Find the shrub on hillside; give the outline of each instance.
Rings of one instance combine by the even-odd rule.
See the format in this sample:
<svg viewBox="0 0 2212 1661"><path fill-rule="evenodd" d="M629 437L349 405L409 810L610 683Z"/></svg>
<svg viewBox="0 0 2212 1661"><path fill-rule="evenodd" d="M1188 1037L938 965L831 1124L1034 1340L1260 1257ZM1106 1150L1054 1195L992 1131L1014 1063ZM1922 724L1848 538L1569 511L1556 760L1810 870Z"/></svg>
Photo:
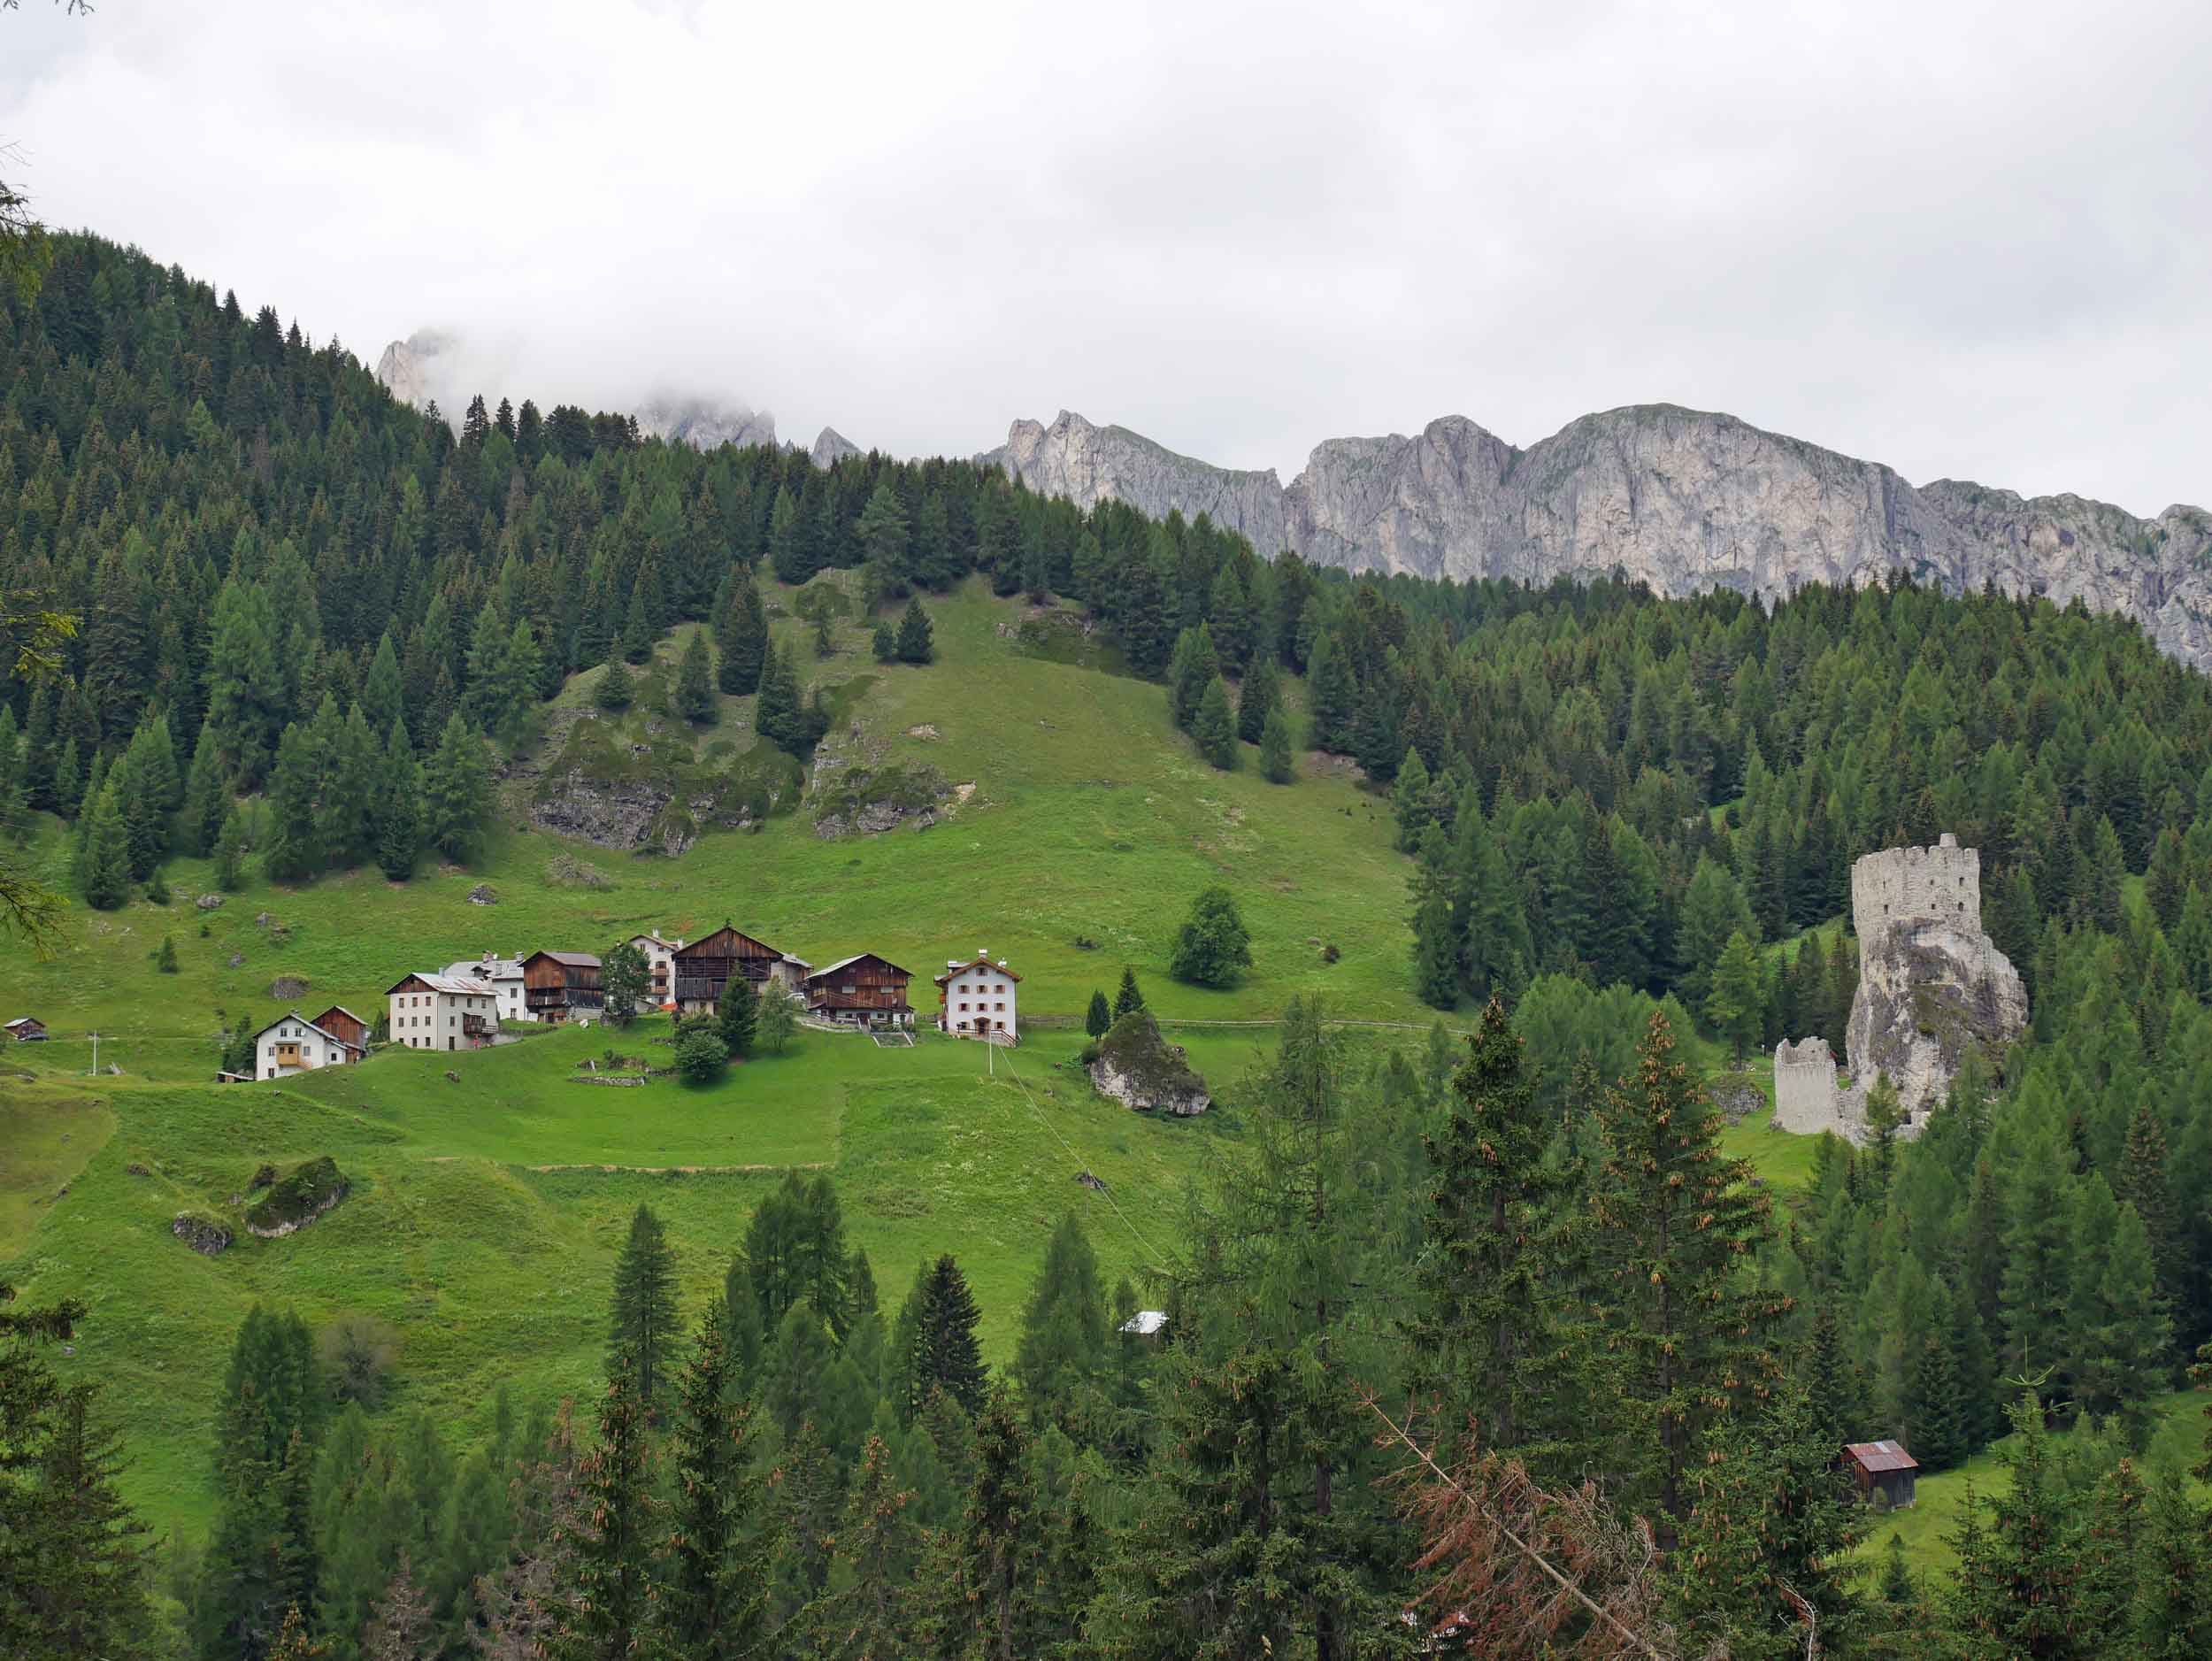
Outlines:
<svg viewBox="0 0 2212 1661"><path fill-rule="evenodd" d="M358 1403L365 1411L374 1411L381 1404L398 1352L398 1334L388 1324L365 1313L350 1312L338 1316L318 1333L316 1348L332 1399L335 1404Z"/></svg>
<svg viewBox="0 0 2212 1661"><path fill-rule="evenodd" d="M729 1058L727 1047L717 1033L710 1031L692 1031L680 1037L675 1047L676 1067L685 1081L695 1085L703 1085L713 1082L726 1068Z"/></svg>
<svg viewBox="0 0 2212 1661"><path fill-rule="evenodd" d="M1252 962L1248 933L1233 895L1225 887L1215 886L1202 890L1194 900L1188 918L1177 934L1170 970L1175 979L1202 986L1221 987L1232 984Z"/></svg>

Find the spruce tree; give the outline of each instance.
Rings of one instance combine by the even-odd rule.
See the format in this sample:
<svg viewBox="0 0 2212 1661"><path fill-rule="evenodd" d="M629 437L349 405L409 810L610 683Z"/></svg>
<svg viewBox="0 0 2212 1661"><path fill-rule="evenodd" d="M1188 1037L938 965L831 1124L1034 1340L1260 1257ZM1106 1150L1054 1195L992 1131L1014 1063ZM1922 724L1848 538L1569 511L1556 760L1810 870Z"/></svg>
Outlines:
<svg viewBox="0 0 2212 1661"><path fill-rule="evenodd" d="M1262 773L1271 783L1282 784L1291 783L1295 776L1288 719L1279 704L1269 711L1260 739Z"/></svg>
<svg viewBox="0 0 2212 1661"><path fill-rule="evenodd" d="M1064 1426L1074 1419L1080 1400L1103 1374L1107 1357L1105 1304L1094 1252L1076 1218L1065 1214L1050 1237L1023 1317L1011 1372L1034 1426L1055 1421Z"/></svg>
<svg viewBox="0 0 2212 1661"><path fill-rule="evenodd" d="M940 1388L972 1415L981 1411L986 1374L976 1332L981 1315L964 1275L951 1254L942 1254L926 1271L914 1293L913 1351L905 1362L918 1403Z"/></svg>
<svg viewBox="0 0 2212 1661"><path fill-rule="evenodd" d="M561 1661L626 1661L647 1650L656 1614L651 1557L656 1506L651 1496L649 1411L633 1357L618 1350L611 1360L610 1380L599 1412L599 1444L584 1458L579 1474L583 1511L573 1537L572 1593L551 1653Z"/></svg>
<svg viewBox="0 0 2212 1661"><path fill-rule="evenodd" d="M648 586L641 571L638 580L633 584L618 645L620 655L628 664L642 665L652 657L656 631L653 625Z"/></svg>
<svg viewBox="0 0 2212 1661"><path fill-rule="evenodd" d="M1240 758L1225 688L1217 675L1209 682L1202 695L1191 728L1201 754L1216 768L1226 771L1237 768Z"/></svg>
<svg viewBox="0 0 2212 1661"><path fill-rule="evenodd" d="M286 726L279 743L269 785L270 837L264 861L268 876L280 881L301 881L321 870L324 857L318 807L323 765L310 729L296 722Z"/></svg>
<svg viewBox="0 0 2212 1661"><path fill-rule="evenodd" d="M1546 1158L1554 1127L1537 1103L1518 1038L1501 1002L1487 1004L1464 1059L1452 1078L1443 1123L1423 1137L1430 1172L1417 1285L1419 1296L1408 1332L1426 1387L1445 1397L1444 1424L1457 1426L1471 1413L1480 1416L1486 1450L1518 1453L1537 1470L1546 1464L1548 1437L1561 1430L1559 1405L1580 1395L1561 1374L1570 1298L1576 1286L1573 1173Z"/></svg>
<svg viewBox="0 0 2212 1661"><path fill-rule="evenodd" d="M416 761L403 717L395 717L384 748L380 787L373 806L377 862L384 876L391 881L405 881L412 876L420 849L421 771Z"/></svg>
<svg viewBox="0 0 2212 1661"><path fill-rule="evenodd" d="M1740 931L1731 934L1710 973L1710 988L1705 1001L1705 1014L1716 1030L1730 1045L1733 1063L1740 1068L1747 1048L1757 1044L1764 1029L1767 1001L1766 980L1759 953L1747 934Z"/></svg>
<svg viewBox="0 0 2212 1661"><path fill-rule="evenodd" d="M97 910L116 910L128 900L130 890L129 850L127 831L113 788L104 785L85 817L86 829L81 885L86 904Z"/></svg>
<svg viewBox="0 0 2212 1661"><path fill-rule="evenodd" d="M1674 1035L1664 1011L1655 1011L1640 1044L1636 1073L1608 1093L1598 1111L1603 1153L1591 1202L1596 1293L1614 1357L1608 1372L1616 1398L1605 1418L1626 1440L1617 1468L1631 1503L1656 1504L1662 1542L1669 1544L1693 1497L1685 1485L1708 1426L1771 1367L1763 1334L1780 1305L1778 1297L1743 1284L1743 1269L1770 1230L1769 1200L1751 1182L1748 1165L1721 1154L1719 1116L1678 1054Z"/></svg>
<svg viewBox="0 0 2212 1661"><path fill-rule="evenodd" d="M917 1618L913 1604L923 1588L918 1572L922 1548L918 1495L913 1485L902 1480L890 1447L882 1434L871 1433L864 1444L838 1539L838 1557L847 1593L833 1619L826 1652L850 1661L902 1661L913 1653Z"/></svg>
<svg viewBox="0 0 2212 1661"><path fill-rule="evenodd" d="M741 975L734 974L727 981L717 1006L718 1032L730 1058L749 1057L753 1051L760 1000L749 981Z"/></svg>
<svg viewBox="0 0 2212 1661"><path fill-rule="evenodd" d="M764 1640L766 1570L759 1495L751 1471L749 1424L726 1342L722 1305L710 1300L676 1387L677 1403L672 1436L676 1481L666 1543L667 1573L657 1608L672 1661L737 1661Z"/></svg>
<svg viewBox="0 0 2212 1661"><path fill-rule="evenodd" d="M234 804L226 812L214 850L214 877L218 888L226 893L235 892L242 886L247 836L240 810Z"/></svg>
<svg viewBox="0 0 2212 1661"><path fill-rule="evenodd" d="M228 773L220 754L211 723L203 722L188 774L180 827L182 850L196 857L213 853L223 819L231 802Z"/></svg>
<svg viewBox="0 0 2212 1661"><path fill-rule="evenodd" d="M1202 623L1183 630L1177 641L1170 672L1171 714L1176 727L1192 733L1211 684L1219 679L1220 663L1210 633Z"/></svg>
<svg viewBox="0 0 2212 1661"><path fill-rule="evenodd" d="M449 718L436 748L423 772L423 830L426 840L452 860L465 863L482 844L488 834L493 806L492 785L482 742L457 712Z"/></svg>
<svg viewBox="0 0 2212 1661"><path fill-rule="evenodd" d="M872 628L871 648L872 656L878 663L887 665L897 660L896 634L887 618L878 618Z"/></svg>
<svg viewBox="0 0 2212 1661"><path fill-rule="evenodd" d="M719 718L705 631L695 630L680 663L676 697L678 712L694 724L712 724Z"/></svg>
<svg viewBox="0 0 2212 1661"><path fill-rule="evenodd" d="M155 966L157 972L171 974L179 973L179 966L173 937L165 934L155 956Z"/></svg>
<svg viewBox="0 0 2212 1661"><path fill-rule="evenodd" d="M1191 984L1219 988L1232 984L1252 962L1248 935L1233 896L1226 888L1217 884L1202 890L1194 899L1188 917L1177 933L1171 961L1171 975Z"/></svg>
<svg viewBox="0 0 2212 1661"><path fill-rule="evenodd" d="M1109 1001L1102 990L1094 989L1091 996L1086 1017L1086 1030L1088 1036L1094 1039L1102 1038L1112 1025L1114 1015Z"/></svg>
<svg viewBox="0 0 2212 1661"><path fill-rule="evenodd" d="M610 1326L609 1366L611 1378L626 1368L639 1406L649 1418L655 1417L668 1389L678 1333L673 1260L659 1220L649 1206L639 1205L615 1271Z"/></svg>
<svg viewBox="0 0 2212 1661"><path fill-rule="evenodd" d="M594 704L598 709L610 713L618 713L628 709L635 700L634 680L618 651L611 653L594 690Z"/></svg>
<svg viewBox="0 0 2212 1661"><path fill-rule="evenodd" d="M733 588L728 611L718 628L718 643L720 648L718 678L720 690L728 696L749 696L758 690L769 639L768 619L758 588L749 571Z"/></svg>
<svg viewBox="0 0 2212 1661"><path fill-rule="evenodd" d="M902 661L915 665L927 664L933 658L933 627L918 595L910 600L898 628L896 637L897 655Z"/></svg>
<svg viewBox="0 0 2212 1661"><path fill-rule="evenodd" d="M1279 711L1281 699L1279 680L1271 652L1255 653L1240 686L1237 707L1238 736L1244 742L1263 744L1269 719Z"/></svg>
<svg viewBox="0 0 2212 1661"><path fill-rule="evenodd" d="M1117 1021L1133 1011L1144 1009L1146 1005L1132 966L1125 965L1112 1008L1113 1018Z"/></svg>

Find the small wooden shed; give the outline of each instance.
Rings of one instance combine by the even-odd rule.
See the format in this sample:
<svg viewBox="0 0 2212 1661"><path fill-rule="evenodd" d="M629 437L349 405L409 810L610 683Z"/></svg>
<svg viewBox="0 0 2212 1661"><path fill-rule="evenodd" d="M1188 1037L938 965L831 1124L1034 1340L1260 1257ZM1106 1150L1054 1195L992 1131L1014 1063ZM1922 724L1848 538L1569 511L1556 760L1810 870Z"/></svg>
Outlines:
<svg viewBox="0 0 2212 1661"><path fill-rule="evenodd" d="M45 1041L49 1036L44 1024L36 1018L26 1016L8 1020L1 1028L15 1042L32 1042Z"/></svg>
<svg viewBox="0 0 2212 1661"><path fill-rule="evenodd" d="M1862 1501L1870 1501L1877 1491L1883 1495L1891 1509L1908 1508L1915 1503L1918 1462L1894 1439L1846 1445L1845 1465L1855 1482Z"/></svg>

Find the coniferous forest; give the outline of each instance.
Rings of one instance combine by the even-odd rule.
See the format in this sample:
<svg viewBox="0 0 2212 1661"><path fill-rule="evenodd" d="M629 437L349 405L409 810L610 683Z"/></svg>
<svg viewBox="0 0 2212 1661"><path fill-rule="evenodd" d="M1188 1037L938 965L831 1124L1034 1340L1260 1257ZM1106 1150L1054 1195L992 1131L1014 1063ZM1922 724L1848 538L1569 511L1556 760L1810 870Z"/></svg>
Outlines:
<svg viewBox="0 0 2212 1661"><path fill-rule="evenodd" d="M1037 497L985 466L661 443L625 417L479 396L454 423L393 401L348 350L113 243L60 236L36 294L0 295L0 575L12 634L0 720L0 828L15 842L44 814L69 826L73 903L120 906L180 853L298 882L361 865L403 882L433 858L466 865L496 831L498 781L569 676L603 665L603 708L674 625L707 625L679 697L758 693L758 737L803 764L829 724L818 688L770 641L762 585L855 571L885 660L928 661L931 598L961 583L1079 604L1209 764L1257 766L1286 791L1313 765L1355 765L1396 821L1410 992L1475 1030L1368 1045L1294 1003L1148 1283L1109 1285L1073 1219L1055 1232L1005 1360L987 1365L956 1239L918 1264L872 1264L849 1239L834 1181L795 1174L732 1231L723 1296L686 1304L656 1214L641 1207L604 1301L573 1316L606 1329L604 1391L575 1402L506 1399L481 1444L384 1400L385 1336L257 1309L219 1371L202 1533L156 1543L118 1496L131 1431L46 1362L96 1311L23 1298L0 1305L0 1654L202 1657L1130 1657L2212 1655L2212 1420L2182 1462L2157 1454L2152 1423L2212 1340L2212 688L2114 617L1926 586L1663 601L1638 588L1349 578L1195 522ZM1845 929L1852 859L1948 832L1980 851L1985 928L2027 983L2033 1027L1993 1065L1969 1065L1917 1141L1820 1142L1803 1190L1779 1196L1721 1148L1724 1117L1690 1047L1741 1055L1820 1033L1840 1052L1858 965ZM1966 1506L1942 1568L1906 1561L1836 1471L1840 1446L1901 1439L1930 1474L1994 1448L2001 1480Z"/></svg>

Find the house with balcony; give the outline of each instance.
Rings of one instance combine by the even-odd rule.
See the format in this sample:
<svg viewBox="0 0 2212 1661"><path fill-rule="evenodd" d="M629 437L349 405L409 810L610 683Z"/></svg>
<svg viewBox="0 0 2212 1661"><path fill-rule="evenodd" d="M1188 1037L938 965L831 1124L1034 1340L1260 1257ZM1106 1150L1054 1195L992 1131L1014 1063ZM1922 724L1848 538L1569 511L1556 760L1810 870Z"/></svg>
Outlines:
<svg viewBox="0 0 2212 1661"><path fill-rule="evenodd" d="M448 1050L471 1050L488 1046L498 1034L497 994L489 983L438 973L412 973L387 990L390 1042L407 1048Z"/></svg>
<svg viewBox="0 0 2212 1661"><path fill-rule="evenodd" d="M912 1028L914 1013L907 999L910 973L875 954L864 952L841 959L805 977L803 996L810 1015L833 1024L864 1028Z"/></svg>
<svg viewBox="0 0 2212 1661"><path fill-rule="evenodd" d="M255 1079L272 1080L325 1067L357 1063L364 1056L363 1045L353 1042L292 1011L265 1027L254 1035Z"/></svg>
<svg viewBox="0 0 2212 1661"><path fill-rule="evenodd" d="M625 943L638 950L646 961L649 975L649 995L651 1006L657 1009L671 1007L674 1003L674 955L684 947L684 942L680 936L672 941L664 938L657 930L631 936Z"/></svg>
<svg viewBox="0 0 2212 1661"><path fill-rule="evenodd" d="M524 1001L529 1020L551 1024L588 1024L601 1019L604 1003L601 958L592 954L540 950L523 958Z"/></svg>
<svg viewBox="0 0 2212 1661"><path fill-rule="evenodd" d="M933 978L940 993L941 1007L937 1019L938 1030L951 1036L974 1038L1011 1045L1018 1042L1018 988L1021 977L1010 970L1004 958L994 960L986 950L969 958L948 960L944 973Z"/></svg>
<svg viewBox="0 0 2212 1661"><path fill-rule="evenodd" d="M503 1020L527 1021L533 1018L528 1014L524 996L525 988L520 954L501 954L486 951L475 961L462 960L447 965L441 973L449 978L478 980L491 986L495 996L497 1018Z"/></svg>

